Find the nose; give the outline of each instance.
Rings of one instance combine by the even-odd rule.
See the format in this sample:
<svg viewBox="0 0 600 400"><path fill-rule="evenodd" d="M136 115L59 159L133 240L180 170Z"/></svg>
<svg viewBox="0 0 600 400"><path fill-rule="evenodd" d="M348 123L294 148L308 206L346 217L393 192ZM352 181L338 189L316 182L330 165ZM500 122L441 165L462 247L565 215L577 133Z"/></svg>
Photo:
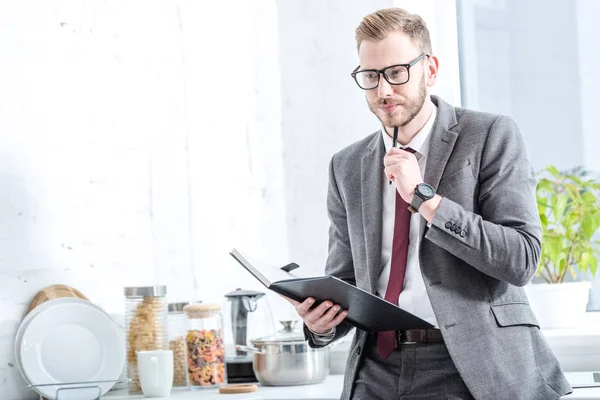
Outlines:
<svg viewBox="0 0 600 400"><path fill-rule="evenodd" d="M380 78L379 84L377 88L377 93L379 98L384 98L391 97L393 94L393 89L392 87L382 75Z"/></svg>

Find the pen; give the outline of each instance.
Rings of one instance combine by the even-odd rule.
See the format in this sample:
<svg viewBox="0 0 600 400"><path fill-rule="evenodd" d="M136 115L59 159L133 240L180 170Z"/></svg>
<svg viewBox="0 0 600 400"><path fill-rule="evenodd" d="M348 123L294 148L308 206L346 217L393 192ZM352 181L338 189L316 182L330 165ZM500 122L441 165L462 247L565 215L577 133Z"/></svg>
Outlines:
<svg viewBox="0 0 600 400"><path fill-rule="evenodd" d="M397 142L398 131L398 127L396 126L394 127L393 140L393 148L396 148ZM390 186L392 183L391 179L389 182Z"/></svg>

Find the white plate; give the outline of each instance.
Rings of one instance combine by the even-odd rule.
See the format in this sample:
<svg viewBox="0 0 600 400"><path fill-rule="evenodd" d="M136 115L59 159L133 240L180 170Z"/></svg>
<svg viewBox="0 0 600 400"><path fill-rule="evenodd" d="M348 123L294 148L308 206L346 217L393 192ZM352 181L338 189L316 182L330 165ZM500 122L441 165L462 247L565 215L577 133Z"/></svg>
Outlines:
<svg viewBox="0 0 600 400"><path fill-rule="evenodd" d="M57 298L46 301L36 307L26 315L20 324L15 338L14 349L15 360L19 371L26 383L30 384L22 368L20 353L21 343L23 333L26 327L35 316L44 310L56 304L71 302L74 303L89 303L89 301L77 298Z"/></svg>
<svg viewBox="0 0 600 400"><path fill-rule="evenodd" d="M70 301L52 305L41 311L31 319L24 329L21 340L20 353L22 368L28 381L32 385L62 383L118 380L125 360L125 347L115 323L105 312L88 302L81 303ZM35 389L42 395L49 398L55 398L59 386L39 386ZM98 383L102 396L113 386L114 382Z"/></svg>

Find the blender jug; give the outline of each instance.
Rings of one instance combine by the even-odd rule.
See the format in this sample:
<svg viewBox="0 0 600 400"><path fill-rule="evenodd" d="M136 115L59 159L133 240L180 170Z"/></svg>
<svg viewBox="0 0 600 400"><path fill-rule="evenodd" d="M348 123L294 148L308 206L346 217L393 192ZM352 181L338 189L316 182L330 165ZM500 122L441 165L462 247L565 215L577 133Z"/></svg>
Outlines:
<svg viewBox="0 0 600 400"><path fill-rule="evenodd" d="M235 345L251 346L251 340L275 334L275 327L272 314L264 292L238 289L225 295L227 300L225 304L224 316L227 374L229 383L244 383L257 381L252 368L253 354L236 350Z"/></svg>

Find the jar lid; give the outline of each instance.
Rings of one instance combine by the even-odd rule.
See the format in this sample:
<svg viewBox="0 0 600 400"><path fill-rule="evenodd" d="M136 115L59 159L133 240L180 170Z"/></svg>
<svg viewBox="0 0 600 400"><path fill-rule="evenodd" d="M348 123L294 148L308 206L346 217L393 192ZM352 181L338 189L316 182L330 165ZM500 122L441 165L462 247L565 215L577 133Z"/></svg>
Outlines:
<svg viewBox="0 0 600 400"><path fill-rule="evenodd" d="M166 295L166 285L155 285L157 286L134 287L124 287L124 295L128 297L161 297Z"/></svg>
<svg viewBox="0 0 600 400"><path fill-rule="evenodd" d="M182 312L184 311L184 307L190 303L188 302L177 302L175 303L169 303L168 306L168 312Z"/></svg>
<svg viewBox="0 0 600 400"><path fill-rule="evenodd" d="M190 317L195 318L203 318L208 317L207 313L217 312L221 310L221 304L202 303L202 304L195 303L193 304L189 304L183 307L183 311L187 313Z"/></svg>

